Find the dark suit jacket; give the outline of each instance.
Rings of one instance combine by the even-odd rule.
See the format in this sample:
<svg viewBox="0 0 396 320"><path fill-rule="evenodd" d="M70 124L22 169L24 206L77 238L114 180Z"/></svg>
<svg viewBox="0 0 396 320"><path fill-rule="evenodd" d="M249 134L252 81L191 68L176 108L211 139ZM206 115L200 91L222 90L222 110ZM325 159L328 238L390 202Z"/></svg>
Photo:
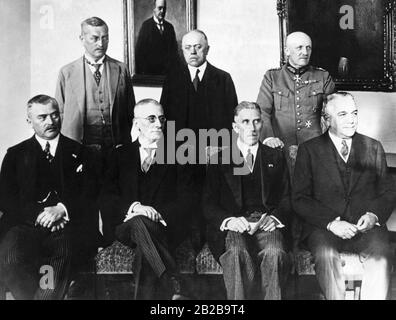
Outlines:
<svg viewBox="0 0 396 320"><path fill-rule="evenodd" d="M208 226L208 244L214 256L218 259L225 250L225 240L226 232L220 231L220 227L225 218L232 217L237 217L244 216L242 198L242 175L234 175L234 168L240 167L240 165L230 164L221 164L221 160L224 156L224 152L229 152L228 148L220 153L219 157L218 164L209 164L206 179L203 195L203 203L204 213ZM261 160L259 164L261 169L262 191L262 202L268 213L277 217L287 228L290 208L288 172L286 163L282 152L260 144L258 150L259 158L257 155L257 161ZM237 148L234 143L234 148Z"/></svg>
<svg viewBox="0 0 396 320"><path fill-rule="evenodd" d="M294 174L293 187L293 203L294 209L304 220L303 238L311 232L314 227L326 229L327 225L338 216L342 217L349 205L350 215L349 222L356 224L359 218L367 212L372 212L378 216L380 224L384 226L396 203L396 192L394 182L388 172L384 150L380 142L358 133L353 136L350 155L348 161L351 167L351 173L348 190L345 189L336 160L336 149L327 132L322 135L299 145Z"/></svg>
<svg viewBox="0 0 396 320"><path fill-rule="evenodd" d="M213 128L219 130L223 128L231 129L231 125L233 121L233 112L238 103L237 97L234 84L230 74L213 66L208 63L203 79L207 79L207 84L204 98L210 114L206 117L211 120L204 129L208 129ZM188 123L189 88L191 84L191 78L187 66L184 65L171 71L168 75L165 81L161 97L161 103L164 108L165 115L168 120L176 121L176 129L187 128L191 128L195 125Z"/></svg>
<svg viewBox="0 0 396 320"><path fill-rule="evenodd" d="M191 191L192 179L190 172L187 166L182 166L174 164L155 164L150 167L150 171L154 170L154 182L150 189L150 194L146 194L145 197L151 200L146 203L142 202L142 205L152 206L162 215L168 226L169 234L174 238L180 237L188 232L191 218L190 216L191 210L194 206L193 195ZM113 213L113 224L116 226L122 223L130 206L136 201L140 202L138 176L141 171L141 165L138 139L135 142L127 144L115 149L111 158L109 167L101 194L101 207Z"/></svg>
<svg viewBox="0 0 396 320"><path fill-rule="evenodd" d="M84 132L84 125L86 108L85 89L85 71L83 57L65 66L61 69L58 77L55 96L59 104L62 117L62 134L79 142L83 142ZM133 88L130 75L126 64L106 56L105 63L106 72L108 76L108 83L110 102L112 125L112 129L115 145L130 142L130 133L132 125L133 111L135 100Z"/></svg>
<svg viewBox="0 0 396 320"><path fill-rule="evenodd" d="M37 203L35 191L36 187L36 181L40 178L37 174L37 163L39 154L42 150L40 145L33 135L33 137L19 144L8 149L2 164L0 175L0 210L5 213L0 222L1 227L7 229L18 224L28 224L33 225L38 215L42 210L44 205ZM94 187L96 183L88 156L84 147L80 144L62 135L61 134L55 156L61 162L61 189L58 194L60 202L64 204L67 209L70 220L70 224L67 225L67 230L79 227L89 221L89 210L93 204ZM81 170L77 170L80 166Z"/></svg>
<svg viewBox="0 0 396 320"><path fill-rule="evenodd" d="M178 60L178 53L176 36L173 25L166 21L163 24L164 30L162 36L153 18L152 17L145 21L144 21L140 30L136 44L136 74L157 75L165 75L172 65L173 66Z"/></svg>

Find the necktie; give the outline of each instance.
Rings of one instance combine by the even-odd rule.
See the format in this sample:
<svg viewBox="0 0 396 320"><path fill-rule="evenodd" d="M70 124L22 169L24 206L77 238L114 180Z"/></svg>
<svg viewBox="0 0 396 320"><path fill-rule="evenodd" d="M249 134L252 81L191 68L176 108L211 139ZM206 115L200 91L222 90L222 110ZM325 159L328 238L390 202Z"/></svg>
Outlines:
<svg viewBox="0 0 396 320"><path fill-rule="evenodd" d="M94 77L97 84L98 85L99 85L101 78L101 74L99 70L101 65L102 64L95 64L93 65L95 68Z"/></svg>
<svg viewBox="0 0 396 320"><path fill-rule="evenodd" d="M51 162L53 159L53 157L51 153L50 152L50 145L48 141L47 142L45 146L44 152L47 160L51 163Z"/></svg>
<svg viewBox="0 0 396 320"><path fill-rule="evenodd" d="M195 89L195 91L197 91L199 82L200 82L198 75L200 71L198 68L196 71L196 74L193 80L193 84Z"/></svg>
<svg viewBox="0 0 396 320"><path fill-rule="evenodd" d="M162 26L164 25L159 23L157 24L161 35L163 34L164 28L163 30L164 27Z"/></svg>
<svg viewBox="0 0 396 320"><path fill-rule="evenodd" d="M253 154L252 154L250 149L247 150L246 161L248 166L251 172L253 170L254 158Z"/></svg>
<svg viewBox="0 0 396 320"><path fill-rule="evenodd" d="M148 155L147 156L144 160L141 166L142 171L146 173L147 173L150 167L152 160L152 153L153 149L151 148L144 148Z"/></svg>
<svg viewBox="0 0 396 320"><path fill-rule="evenodd" d="M342 146L340 151L342 156L343 156L343 157L345 161L347 156L349 152L348 144L347 146L346 140L342 140Z"/></svg>

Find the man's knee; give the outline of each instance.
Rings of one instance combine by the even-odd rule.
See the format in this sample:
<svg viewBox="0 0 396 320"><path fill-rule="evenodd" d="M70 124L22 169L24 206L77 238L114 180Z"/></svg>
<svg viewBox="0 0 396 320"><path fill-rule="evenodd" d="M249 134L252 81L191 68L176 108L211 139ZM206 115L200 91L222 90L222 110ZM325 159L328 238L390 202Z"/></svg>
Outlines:
<svg viewBox="0 0 396 320"><path fill-rule="evenodd" d="M340 255L339 253L335 248L326 246L317 246L312 252L314 257L315 263L315 264L334 263L338 258L339 260Z"/></svg>
<svg viewBox="0 0 396 320"><path fill-rule="evenodd" d="M249 253L249 252L243 235L239 233L231 231L229 231L226 238L226 249L225 253L227 256L231 256L237 258L243 257L250 254Z"/></svg>

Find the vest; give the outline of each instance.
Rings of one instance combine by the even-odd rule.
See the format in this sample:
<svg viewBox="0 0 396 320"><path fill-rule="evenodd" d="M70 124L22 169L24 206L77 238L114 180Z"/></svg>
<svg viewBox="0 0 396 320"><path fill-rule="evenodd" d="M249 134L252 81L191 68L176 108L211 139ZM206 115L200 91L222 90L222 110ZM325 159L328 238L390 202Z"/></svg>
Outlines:
<svg viewBox="0 0 396 320"><path fill-rule="evenodd" d="M254 211L260 211L265 212L265 208L262 201L261 171L259 159L256 159L253 169L252 173L245 175L241 176L242 182L242 211L246 214L250 213ZM259 150L256 155L259 156Z"/></svg>
<svg viewBox="0 0 396 320"><path fill-rule="evenodd" d="M83 142L88 145L97 144L108 147L112 146L113 142L111 126L110 101L108 89L108 82L106 69L106 63L105 63L99 85L97 85L92 72L86 62L85 65L85 87L86 99L85 103L86 107L84 135Z"/></svg>

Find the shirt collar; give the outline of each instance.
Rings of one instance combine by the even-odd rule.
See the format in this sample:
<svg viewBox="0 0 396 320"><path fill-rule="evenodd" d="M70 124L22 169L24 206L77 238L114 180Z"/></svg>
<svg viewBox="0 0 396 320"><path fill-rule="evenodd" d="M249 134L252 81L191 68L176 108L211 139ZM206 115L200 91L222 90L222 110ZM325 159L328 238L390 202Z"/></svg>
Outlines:
<svg viewBox="0 0 396 320"><path fill-rule="evenodd" d="M164 20L161 22L157 19L155 15L153 15L153 18L156 24L157 24L163 25L164 23L163 24Z"/></svg>
<svg viewBox="0 0 396 320"><path fill-rule="evenodd" d="M105 55L97 61L95 62L90 56L85 53L84 56L84 58L88 61L93 64L103 64L104 62L104 58L105 60L106 55Z"/></svg>
<svg viewBox="0 0 396 320"><path fill-rule="evenodd" d="M301 75L305 73L308 69L309 68L309 64L298 69L294 67L288 62L287 61L286 67L290 72L296 75Z"/></svg>
<svg viewBox="0 0 396 320"><path fill-rule="evenodd" d="M345 140L348 147L348 156L347 154L346 160L348 160L351 148L352 141L352 137L350 138L341 138L331 133L329 129L328 132L329 136L332 141L338 152L341 156L342 157L341 151L342 145L342 141Z"/></svg>
<svg viewBox="0 0 396 320"><path fill-rule="evenodd" d="M158 147L158 141L156 141L152 143L150 143L144 140L143 138L139 137L138 136L138 141L140 145L140 149L157 149Z"/></svg>
<svg viewBox="0 0 396 320"><path fill-rule="evenodd" d="M50 152L52 156L55 156L59 140L60 135L58 134L54 139L50 140L46 140L40 137L36 134L35 133L35 138L39 143L42 149L43 150L44 150L47 143L48 142L50 146Z"/></svg>
<svg viewBox="0 0 396 320"><path fill-rule="evenodd" d="M255 161L258 149L259 143L259 142L252 146L250 146L244 143L238 137L237 141L237 145L242 154L245 159L248 152L248 150L249 148L254 157L254 161Z"/></svg>
<svg viewBox="0 0 396 320"><path fill-rule="evenodd" d="M192 67L194 66L187 65L189 70L191 80L192 82L195 77L196 73L196 71L198 68L200 71L198 75L200 81L202 81L202 79L204 75L205 71L207 67L207 61L205 61L202 65L197 68L197 67Z"/></svg>

